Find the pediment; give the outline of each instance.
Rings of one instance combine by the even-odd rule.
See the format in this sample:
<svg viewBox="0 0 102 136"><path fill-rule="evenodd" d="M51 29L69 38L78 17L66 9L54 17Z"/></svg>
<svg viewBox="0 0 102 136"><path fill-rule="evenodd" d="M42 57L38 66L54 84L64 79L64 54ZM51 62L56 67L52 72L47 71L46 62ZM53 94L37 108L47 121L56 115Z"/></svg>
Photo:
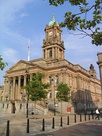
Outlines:
<svg viewBox="0 0 102 136"><path fill-rule="evenodd" d="M28 65L26 62L27 61L20 61L18 62L7 71L10 72L22 69L26 69Z"/></svg>

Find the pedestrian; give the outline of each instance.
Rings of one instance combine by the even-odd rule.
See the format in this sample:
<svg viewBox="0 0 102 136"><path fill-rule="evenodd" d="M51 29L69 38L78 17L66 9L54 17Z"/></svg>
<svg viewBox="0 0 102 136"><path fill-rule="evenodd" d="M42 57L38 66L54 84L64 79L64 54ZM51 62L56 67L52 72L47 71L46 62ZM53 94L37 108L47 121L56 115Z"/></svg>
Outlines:
<svg viewBox="0 0 102 136"><path fill-rule="evenodd" d="M96 118L95 119L99 118L98 119L99 121L100 117L100 112L98 108L96 110Z"/></svg>

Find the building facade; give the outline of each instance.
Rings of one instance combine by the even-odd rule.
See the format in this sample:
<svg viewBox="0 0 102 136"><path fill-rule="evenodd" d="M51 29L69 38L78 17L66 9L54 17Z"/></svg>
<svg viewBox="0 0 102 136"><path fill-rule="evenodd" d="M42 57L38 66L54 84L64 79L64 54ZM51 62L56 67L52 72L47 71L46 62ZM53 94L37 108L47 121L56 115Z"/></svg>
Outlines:
<svg viewBox="0 0 102 136"><path fill-rule="evenodd" d="M32 79L32 77L36 72L40 72L45 74L45 79L44 77L43 82L48 82L52 85L51 86L48 91L47 104L53 102L56 97L57 89L57 85L62 82L67 84L71 91L71 106L74 107L75 112L80 111L87 111L93 109L98 106L99 107L101 106L102 102L102 96L101 85L100 80L97 79L96 72L93 65L91 63L89 69L89 70L84 69L84 68L77 64L73 64L67 60L65 59L64 54L65 51L64 42L61 37L62 35L62 31L58 24L53 17L51 21L49 23L45 28L45 39L43 40L42 51L42 58L40 58L33 60L28 61L22 60L18 62L7 71L4 77L5 78L5 82L3 99L3 107L4 109L9 107L9 111L11 112L15 112L17 113L21 111L24 111L27 99L26 90L22 89L23 86L27 85L28 81ZM100 64L100 58L97 64L101 65L102 68L102 61ZM32 103L31 101L28 103ZM6 107L5 105L6 102Z"/></svg>

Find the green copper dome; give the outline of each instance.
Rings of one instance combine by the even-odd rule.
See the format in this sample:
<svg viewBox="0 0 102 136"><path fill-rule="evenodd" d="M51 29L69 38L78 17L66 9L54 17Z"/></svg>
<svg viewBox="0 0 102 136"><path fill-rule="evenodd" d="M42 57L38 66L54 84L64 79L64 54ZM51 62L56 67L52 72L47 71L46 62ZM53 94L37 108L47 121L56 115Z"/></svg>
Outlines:
<svg viewBox="0 0 102 136"><path fill-rule="evenodd" d="M52 18L53 19L49 22L48 26L53 26L55 22L56 22L57 26L58 26L60 25L55 21L54 14Z"/></svg>

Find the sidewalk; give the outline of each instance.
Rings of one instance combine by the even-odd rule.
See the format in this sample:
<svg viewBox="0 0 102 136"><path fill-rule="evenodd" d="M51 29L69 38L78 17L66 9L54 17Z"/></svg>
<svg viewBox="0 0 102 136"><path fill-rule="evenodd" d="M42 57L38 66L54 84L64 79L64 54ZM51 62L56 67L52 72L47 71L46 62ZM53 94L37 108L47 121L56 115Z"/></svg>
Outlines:
<svg viewBox="0 0 102 136"><path fill-rule="evenodd" d="M68 115L63 115L62 119L62 123L61 120L61 116L59 115L55 116L51 115L30 115L29 118L29 133L27 133L27 122L26 115L4 114L1 115L0 116L0 136L5 136L6 134L7 124L7 120L9 120L10 128L9 127L10 131L10 135L8 136L33 136L37 134L41 134L46 133L57 130L61 129L63 127L68 127L74 125L78 123L84 122L86 121L84 120L89 121L89 116L86 116L86 120L84 115L82 115L81 121L80 119L80 115L70 115L66 114ZM45 125L43 126L42 124L44 118L44 121ZM54 127L52 121L54 117ZM90 121L92 120L92 116L90 116ZM69 125L68 122L68 117L69 115ZM54 128L51 127L53 126ZM101 119L102 121L102 118Z"/></svg>

